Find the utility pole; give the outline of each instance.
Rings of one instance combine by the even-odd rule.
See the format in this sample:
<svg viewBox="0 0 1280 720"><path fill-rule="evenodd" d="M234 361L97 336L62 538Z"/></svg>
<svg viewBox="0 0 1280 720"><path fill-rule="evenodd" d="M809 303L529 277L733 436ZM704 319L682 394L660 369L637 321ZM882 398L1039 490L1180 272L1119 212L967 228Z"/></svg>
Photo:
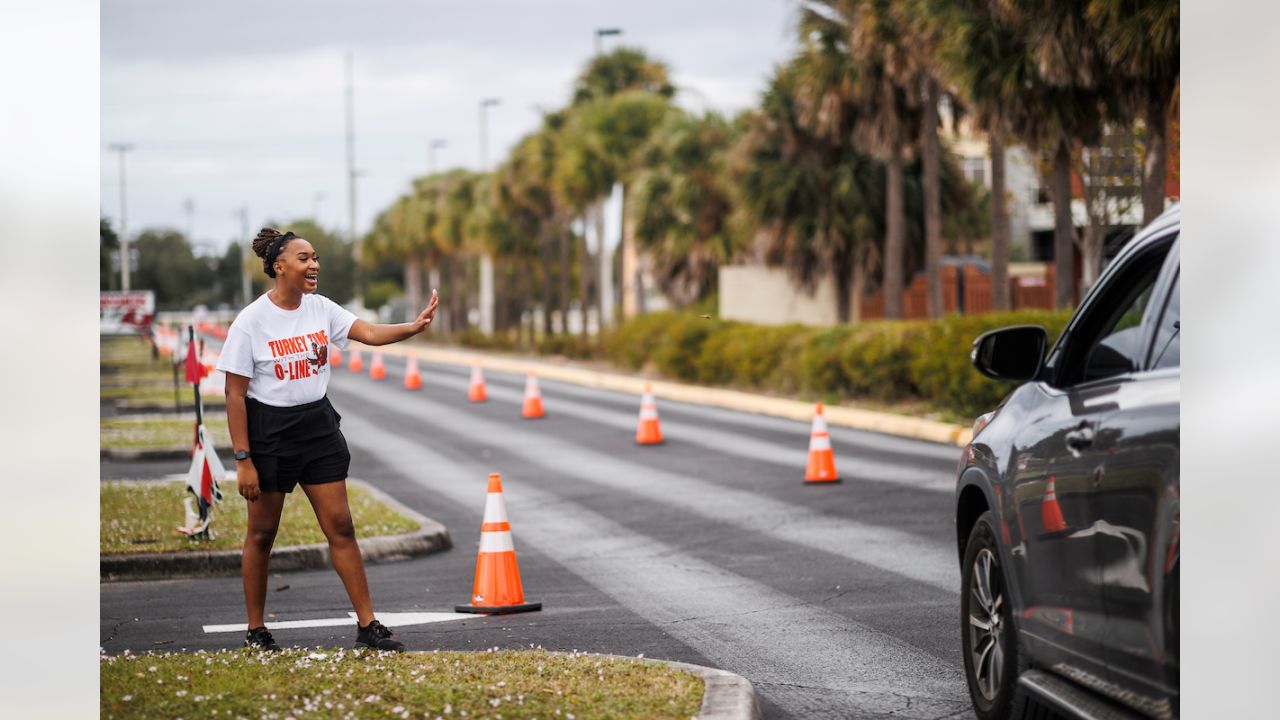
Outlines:
<svg viewBox="0 0 1280 720"><path fill-rule="evenodd" d="M242 306L247 306L252 299L251 278L250 274L252 250L252 241L249 237L248 207L241 207L237 214L241 222L242 261L241 266L241 284Z"/></svg>
<svg viewBox="0 0 1280 720"><path fill-rule="evenodd" d="M429 175L433 175L437 172L436 155L437 149L441 149L447 146L446 140L440 139L433 139L429 142L428 165Z"/></svg>
<svg viewBox="0 0 1280 720"><path fill-rule="evenodd" d="M119 237L121 246L121 287L123 291L130 291L130 248L127 230L126 173L125 162L125 154L134 148L134 143L111 143L110 149L119 153L120 179L120 200L121 204Z"/></svg>
<svg viewBox="0 0 1280 720"><path fill-rule="evenodd" d="M481 331L486 335L491 335L494 330L494 269L493 258L486 252L480 257L480 321ZM481 100L479 109L480 167L481 172L488 172L488 142L487 109L500 103L498 98L487 98Z"/></svg>
<svg viewBox="0 0 1280 720"><path fill-rule="evenodd" d="M352 251L354 259L355 299L356 306L363 308L363 290L362 286L363 274L361 263L360 242L357 234L356 185L357 171L355 166L354 107L353 55L349 50L345 57L346 81L345 103L346 117L346 151L349 207L349 234L352 245Z"/></svg>
<svg viewBox="0 0 1280 720"><path fill-rule="evenodd" d="M320 205L326 195L322 192L317 192L313 194L313 206L312 219L317 225L321 225L320 218Z"/></svg>

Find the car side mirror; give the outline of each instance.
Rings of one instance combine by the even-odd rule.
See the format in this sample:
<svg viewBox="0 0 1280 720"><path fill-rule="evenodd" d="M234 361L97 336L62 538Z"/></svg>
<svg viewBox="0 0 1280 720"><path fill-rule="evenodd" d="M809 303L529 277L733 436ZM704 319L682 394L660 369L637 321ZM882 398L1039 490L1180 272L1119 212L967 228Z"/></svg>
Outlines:
<svg viewBox="0 0 1280 720"><path fill-rule="evenodd" d="M975 339L972 346L971 359L976 369L985 376L995 379L1025 381L1037 376L1043 363L1048 343L1048 333L1043 327L1036 325L1024 325L1003 328L987 332Z"/></svg>

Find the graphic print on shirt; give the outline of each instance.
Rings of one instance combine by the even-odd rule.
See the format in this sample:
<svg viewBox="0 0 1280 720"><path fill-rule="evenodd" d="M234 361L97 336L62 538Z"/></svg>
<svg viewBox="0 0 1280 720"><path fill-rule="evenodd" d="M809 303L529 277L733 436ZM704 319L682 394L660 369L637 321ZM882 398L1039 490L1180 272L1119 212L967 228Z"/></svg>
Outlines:
<svg viewBox="0 0 1280 720"><path fill-rule="evenodd" d="M302 380L328 371L328 335L323 329L311 333L266 341L274 362L274 371L277 379L287 381Z"/></svg>
<svg viewBox="0 0 1280 720"><path fill-rule="evenodd" d="M322 346L317 347L317 345L314 341L311 345L314 357L308 357L308 362L312 364L319 372L319 368L326 367L328 360L327 344Z"/></svg>

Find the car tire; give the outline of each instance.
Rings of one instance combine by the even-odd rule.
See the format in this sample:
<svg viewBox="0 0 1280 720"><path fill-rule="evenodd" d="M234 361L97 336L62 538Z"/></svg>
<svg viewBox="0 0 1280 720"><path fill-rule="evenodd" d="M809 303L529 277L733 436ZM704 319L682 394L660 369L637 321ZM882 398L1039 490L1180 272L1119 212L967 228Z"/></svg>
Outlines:
<svg viewBox="0 0 1280 720"><path fill-rule="evenodd" d="M998 548L994 514L987 510L978 518L969 535L962 567L961 631L966 677L974 710L981 720L1022 720L1028 708L1026 690L1018 685L1018 677L1029 667L1018 639L1001 556Z"/></svg>

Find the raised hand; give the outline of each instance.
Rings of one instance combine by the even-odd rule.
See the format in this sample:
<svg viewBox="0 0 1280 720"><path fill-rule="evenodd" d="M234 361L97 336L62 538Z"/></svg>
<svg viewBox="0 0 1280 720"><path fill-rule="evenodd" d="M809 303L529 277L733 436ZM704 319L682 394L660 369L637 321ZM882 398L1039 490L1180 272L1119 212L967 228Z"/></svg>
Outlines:
<svg viewBox="0 0 1280 720"><path fill-rule="evenodd" d="M427 306L415 320L416 332L421 332L429 326L434 318L439 300L437 291L433 288L431 298Z"/></svg>

